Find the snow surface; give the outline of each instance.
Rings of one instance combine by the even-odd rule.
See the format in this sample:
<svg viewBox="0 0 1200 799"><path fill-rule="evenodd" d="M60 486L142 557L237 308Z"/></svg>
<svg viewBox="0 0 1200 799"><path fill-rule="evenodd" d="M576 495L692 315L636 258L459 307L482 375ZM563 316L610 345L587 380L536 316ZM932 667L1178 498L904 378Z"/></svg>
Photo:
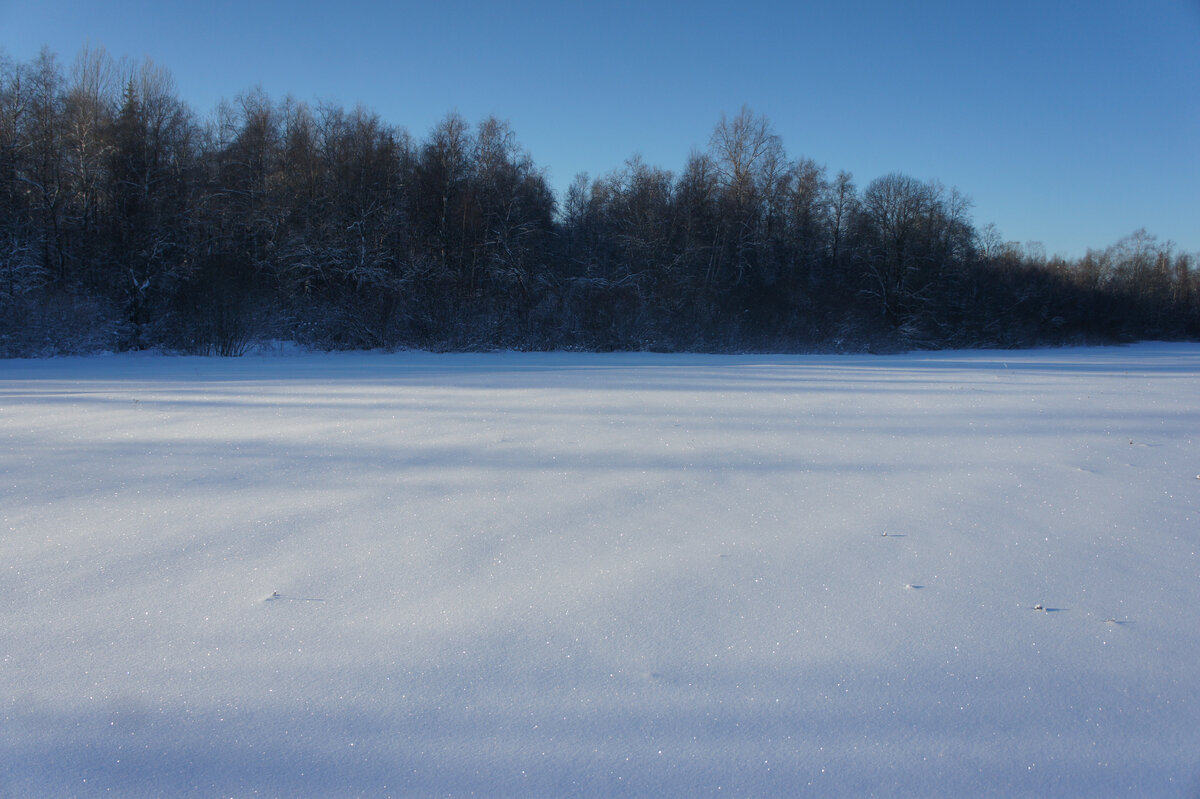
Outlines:
<svg viewBox="0 0 1200 799"><path fill-rule="evenodd" d="M1123 348L857 356L716 356L637 354L302 354L216 359L132 355L0 362L0 719L0 795L11 796L1075 796L1196 796L1200 790L1200 345L1149 344Z"/></svg>

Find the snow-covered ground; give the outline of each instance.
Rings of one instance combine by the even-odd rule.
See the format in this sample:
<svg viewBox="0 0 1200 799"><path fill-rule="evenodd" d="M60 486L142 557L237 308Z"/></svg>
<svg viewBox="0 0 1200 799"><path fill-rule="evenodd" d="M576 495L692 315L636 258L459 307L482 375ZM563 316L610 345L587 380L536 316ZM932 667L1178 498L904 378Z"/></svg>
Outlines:
<svg viewBox="0 0 1200 799"><path fill-rule="evenodd" d="M1197 796L1200 770L1200 345L1151 344L1125 348L859 356L291 354L229 360L135 355L0 363L0 795L9 796L1023 796Z"/></svg>

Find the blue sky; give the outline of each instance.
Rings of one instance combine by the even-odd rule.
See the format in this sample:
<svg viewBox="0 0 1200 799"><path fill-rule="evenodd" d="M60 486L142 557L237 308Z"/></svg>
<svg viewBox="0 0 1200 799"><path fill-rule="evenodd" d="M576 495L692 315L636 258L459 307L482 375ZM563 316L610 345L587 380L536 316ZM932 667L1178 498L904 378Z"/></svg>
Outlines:
<svg viewBox="0 0 1200 799"><path fill-rule="evenodd" d="M852 172L859 186L894 170L959 188L973 199L976 224L995 223L1006 240L1043 242L1048 252L1076 256L1142 228L1187 250L1200 252L1200 0L1132 0L964 2L707 2L616 1L587 5L539 0L418 2L183 2L0 0L0 46L13 60L28 61L45 44L68 66L83 44L102 45L114 56L147 57L171 70L180 96L201 114L257 85L271 96L362 104L419 138L454 109L474 124L489 114L509 121L522 143L560 191L581 170L595 177L619 168L635 152L652 164L678 172L693 148L704 148L719 117L746 105L770 119L790 155Z"/></svg>

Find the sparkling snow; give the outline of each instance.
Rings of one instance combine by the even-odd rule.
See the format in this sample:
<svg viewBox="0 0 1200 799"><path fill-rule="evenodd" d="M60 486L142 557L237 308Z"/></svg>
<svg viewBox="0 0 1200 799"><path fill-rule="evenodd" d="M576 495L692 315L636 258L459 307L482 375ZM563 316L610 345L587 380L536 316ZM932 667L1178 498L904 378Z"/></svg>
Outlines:
<svg viewBox="0 0 1200 799"><path fill-rule="evenodd" d="M1120 348L861 356L715 356L640 354L262 354L235 360L134 355L0 362L0 794L15 796L946 796L1197 796L1200 771L1200 345L1151 344Z"/></svg>

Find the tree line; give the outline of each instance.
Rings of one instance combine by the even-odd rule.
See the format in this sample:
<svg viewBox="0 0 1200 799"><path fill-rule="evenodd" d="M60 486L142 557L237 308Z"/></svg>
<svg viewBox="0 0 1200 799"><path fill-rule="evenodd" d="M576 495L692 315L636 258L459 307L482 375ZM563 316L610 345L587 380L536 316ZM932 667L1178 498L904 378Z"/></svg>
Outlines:
<svg viewBox="0 0 1200 799"><path fill-rule="evenodd" d="M954 189L898 173L858 186L851 175L788 155L768 120L746 109L717 123L706 150L692 152L678 175L634 158L606 176L578 176L560 200L507 124L491 117L473 125L450 113L421 140L364 108L271 99L259 90L247 92L201 119L178 97L168 71L152 63L117 61L100 49L86 49L65 69L48 50L24 64L0 56L0 354L12 356L150 348L237 356L257 341L291 340L319 348L678 350L856 350L925 347L1000 347L1197 336L1200 332L1200 284L1195 257L1140 231L1078 259L1049 258L1037 247L1004 242L992 226L975 227L968 198Z"/></svg>

